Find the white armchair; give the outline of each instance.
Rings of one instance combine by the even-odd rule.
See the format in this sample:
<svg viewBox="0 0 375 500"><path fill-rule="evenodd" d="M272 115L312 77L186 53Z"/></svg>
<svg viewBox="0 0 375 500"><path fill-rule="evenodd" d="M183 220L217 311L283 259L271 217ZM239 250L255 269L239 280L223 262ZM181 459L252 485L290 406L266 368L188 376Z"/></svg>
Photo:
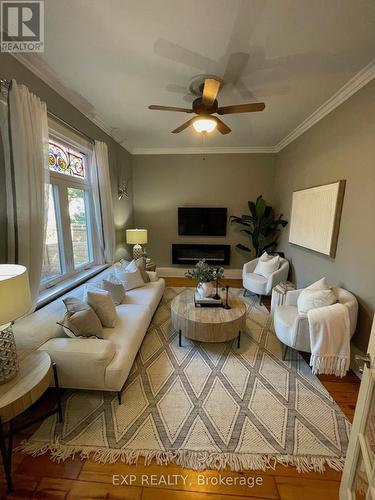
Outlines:
<svg viewBox="0 0 375 500"><path fill-rule="evenodd" d="M243 269L242 278L243 279L244 295L249 291L258 295L271 295L273 287L279 283L287 280L289 269L289 263L285 258L280 258L280 265L278 270L271 274L269 278L266 278L260 275L254 273L254 271L258 262L259 258L257 258L243 265Z"/></svg>
<svg viewBox="0 0 375 500"><path fill-rule="evenodd" d="M300 351L311 352L309 326L307 315L299 314L297 306L297 301L302 289L287 291L285 304L276 307L274 313L274 327L276 335L281 342L286 346ZM348 309L350 321L350 336L352 337L355 331L357 320L358 304L356 299L353 294L346 290L341 288L332 288L337 298L337 301L345 305Z"/></svg>

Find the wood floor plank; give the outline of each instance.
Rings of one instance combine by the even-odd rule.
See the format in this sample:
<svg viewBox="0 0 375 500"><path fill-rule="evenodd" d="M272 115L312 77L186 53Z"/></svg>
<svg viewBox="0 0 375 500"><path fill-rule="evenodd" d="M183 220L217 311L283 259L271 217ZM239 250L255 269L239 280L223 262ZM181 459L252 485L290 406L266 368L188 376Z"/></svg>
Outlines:
<svg viewBox="0 0 375 500"><path fill-rule="evenodd" d="M72 488L73 480L61 479L44 477L41 480L33 496L33 499L46 500L56 500L54 499L64 500L71 489Z"/></svg>
<svg viewBox="0 0 375 500"><path fill-rule="evenodd" d="M321 500L339 500L339 489L340 483L335 481L315 480L317 479L312 480L299 477L292 478L278 477L275 478L281 500L315 500L318 498Z"/></svg>
<svg viewBox="0 0 375 500"><path fill-rule="evenodd" d="M213 494L197 492L185 491L174 491L166 489L154 488L145 488L143 491L142 500L238 500L243 497L223 494ZM249 497L253 500L264 500L260 498L262 497L253 497Z"/></svg>
<svg viewBox="0 0 375 500"><path fill-rule="evenodd" d="M34 492L38 486L39 478L32 477L27 475L23 475L13 474L13 478L14 490L11 495L7 495L5 481L3 476L1 474L0 481L0 499L25 500L30 500L32 497Z"/></svg>
<svg viewBox="0 0 375 500"><path fill-rule="evenodd" d="M52 461L48 452L40 456L32 457L29 455L23 455L23 459L16 469L16 473L22 475L28 475L34 477L45 477L65 479L77 479L78 477L84 462L77 458L62 462Z"/></svg>
<svg viewBox="0 0 375 500"><path fill-rule="evenodd" d="M141 500L142 494L142 488L135 486L128 486L124 487L98 483L77 481L74 481L70 491L65 500L104 500Z"/></svg>

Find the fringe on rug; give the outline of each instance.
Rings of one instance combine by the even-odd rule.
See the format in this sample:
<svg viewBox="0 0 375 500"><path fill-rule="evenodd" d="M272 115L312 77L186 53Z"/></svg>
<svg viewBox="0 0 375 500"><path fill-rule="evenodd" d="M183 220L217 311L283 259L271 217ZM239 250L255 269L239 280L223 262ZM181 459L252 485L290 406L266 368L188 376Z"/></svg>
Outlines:
<svg viewBox="0 0 375 500"><path fill-rule="evenodd" d="M37 443L30 440L24 440L15 450L35 456L50 452L52 460L58 462L73 458L78 455L82 459L90 458L99 463L108 463L113 464L119 460L130 465L136 464L143 457L145 465L149 465L154 458L159 465L165 465L172 463L194 470L214 469L218 470L229 469L237 472L243 470L261 470L274 469L278 463L284 466L294 466L300 473L313 471L323 473L327 466L337 471L343 471L345 457L309 456L280 455L268 454L269 455L207 452L199 452L187 450L164 451L156 450L143 450L96 448L88 447L77 447L55 443Z"/></svg>

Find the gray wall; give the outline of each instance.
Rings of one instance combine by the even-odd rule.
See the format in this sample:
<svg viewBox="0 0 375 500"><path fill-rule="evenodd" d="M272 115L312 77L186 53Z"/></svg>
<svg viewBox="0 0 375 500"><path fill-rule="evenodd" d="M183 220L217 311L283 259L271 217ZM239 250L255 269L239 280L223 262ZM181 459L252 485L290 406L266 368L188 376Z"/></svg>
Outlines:
<svg viewBox="0 0 375 500"><path fill-rule="evenodd" d="M127 179L132 177L131 155L123 148L85 116L24 66L8 54L0 54L0 76L10 80L14 77L18 83L23 83L34 93L47 103L48 110L90 137L107 143L109 152L110 172L113 196L113 202L117 241L116 256L119 258L127 255L125 241L125 228L133 226L133 206L132 195L119 201L117 195L118 176L122 176ZM5 205L2 201L0 207L1 212L0 221L0 262L6 262L6 247L5 243L6 221L4 214ZM0 200L5 200L4 167L0 152Z"/></svg>
<svg viewBox="0 0 375 500"><path fill-rule="evenodd" d="M332 286L337 285L348 289L356 295L360 304L358 327L353 341L362 351L366 350L375 304L375 97L375 81L372 81L347 101L279 153L277 163L275 182L275 192L278 207L289 219L292 191L330 182L346 178L346 187L336 256L334 259L288 243L288 230L282 237L280 247L292 263L293 271L298 287L302 287L325 275Z"/></svg>
<svg viewBox="0 0 375 500"><path fill-rule="evenodd" d="M228 215L240 215L248 212L247 201L255 199L260 193L272 204L274 196L275 155L259 154L210 154L206 156L194 155L146 155L133 157L134 201L135 222L137 227L146 227L149 231L148 253L155 261L158 266L170 266L172 262L171 257L171 243L224 243L232 245L231 268L242 268L243 263L250 259L248 255L239 253L234 247L239 241L245 244L249 241L228 221L227 237L186 237L178 236L177 219L177 206L203 206L228 207Z"/></svg>

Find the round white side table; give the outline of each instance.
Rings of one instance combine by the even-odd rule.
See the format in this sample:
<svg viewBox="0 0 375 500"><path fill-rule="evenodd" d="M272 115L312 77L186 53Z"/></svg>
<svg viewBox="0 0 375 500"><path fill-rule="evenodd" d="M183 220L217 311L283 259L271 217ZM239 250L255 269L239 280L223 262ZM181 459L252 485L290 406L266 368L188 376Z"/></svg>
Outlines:
<svg viewBox="0 0 375 500"><path fill-rule="evenodd" d="M274 311L274 310L276 306L283 305L285 302L287 292L291 290L295 290L295 285L289 281L285 281L278 284L272 289L271 303L271 307L270 314L272 318Z"/></svg>

